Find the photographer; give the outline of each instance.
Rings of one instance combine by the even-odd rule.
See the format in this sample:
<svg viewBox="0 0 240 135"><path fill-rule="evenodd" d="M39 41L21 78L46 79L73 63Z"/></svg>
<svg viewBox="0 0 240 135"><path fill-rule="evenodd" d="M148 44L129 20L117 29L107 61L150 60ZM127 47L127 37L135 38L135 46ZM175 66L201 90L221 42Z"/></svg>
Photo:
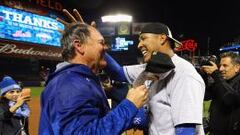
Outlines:
<svg viewBox="0 0 240 135"><path fill-rule="evenodd" d="M220 57L220 65L218 69L218 67L214 62L210 61L211 65L206 65L202 66L202 70L213 78L214 82L206 87L205 100L212 100L210 108L210 135L239 135L240 133L240 77L239 73L240 65L240 59L239 55L232 52L225 52L227 53L223 53Z"/></svg>

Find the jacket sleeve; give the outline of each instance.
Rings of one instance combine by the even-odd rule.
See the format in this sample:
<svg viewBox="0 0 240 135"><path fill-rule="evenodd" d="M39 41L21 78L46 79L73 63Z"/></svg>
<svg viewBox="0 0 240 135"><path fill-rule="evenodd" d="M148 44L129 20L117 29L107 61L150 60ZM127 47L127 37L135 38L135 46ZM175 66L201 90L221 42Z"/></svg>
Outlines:
<svg viewBox="0 0 240 135"><path fill-rule="evenodd" d="M110 76L111 79L122 82L126 82L128 81L124 73L123 67L116 62L109 54L106 54L105 57L106 62L107 60L107 65L105 69L104 69Z"/></svg>
<svg viewBox="0 0 240 135"><path fill-rule="evenodd" d="M240 87L237 87L237 89L234 89L233 86L232 86L224 80L219 71L214 71L211 76L212 76L215 82L214 84L214 88L211 89L212 95L216 97L217 98L222 99L220 100L224 103L223 104L229 107L236 106L240 106L240 94L238 88ZM240 81L236 82L239 83L239 82Z"/></svg>
<svg viewBox="0 0 240 135"><path fill-rule="evenodd" d="M207 101L212 100L212 99L214 96L214 94L212 90L214 85L212 84L214 83L209 84L208 82L205 82L206 86L206 88L204 96L204 100Z"/></svg>
<svg viewBox="0 0 240 135"><path fill-rule="evenodd" d="M93 135L91 134L98 135L118 135L122 133L122 132L130 127L132 123L131 122L136 114L137 113L137 109L133 103L126 99L121 102L116 108L106 114L104 111L105 108L102 107L102 99L98 97L96 92L91 92L94 90L90 86L79 83L77 87L70 86L66 86L65 92L59 93L59 97L56 102L58 107L58 116L59 121L59 125L61 125L61 130L60 134L67 135Z"/></svg>
<svg viewBox="0 0 240 135"><path fill-rule="evenodd" d="M139 109L137 113L132 122L131 127L130 125L129 130L130 128L134 128L141 129L148 128L147 125L148 127L148 123L149 121L147 111L146 109L142 107L143 108Z"/></svg>

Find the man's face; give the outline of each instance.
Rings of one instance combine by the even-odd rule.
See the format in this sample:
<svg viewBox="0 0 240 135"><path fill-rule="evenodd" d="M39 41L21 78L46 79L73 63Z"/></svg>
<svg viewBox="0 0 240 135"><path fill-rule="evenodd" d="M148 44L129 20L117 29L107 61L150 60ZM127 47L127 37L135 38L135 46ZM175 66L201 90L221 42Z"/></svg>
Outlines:
<svg viewBox="0 0 240 135"><path fill-rule="evenodd" d="M139 48L143 55L144 62L148 62L149 61L151 57L153 52L158 52L160 50L161 46L161 42L162 42L160 37L159 37L160 35L153 34L149 33L144 33L140 35L139 40L138 48Z"/></svg>
<svg viewBox="0 0 240 135"><path fill-rule="evenodd" d="M105 43L103 36L94 28L90 28L90 37L87 42L86 45L85 53L87 61L89 62L96 72L100 69L104 68L107 64L104 58L105 53L108 48Z"/></svg>
<svg viewBox="0 0 240 135"><path fill-rule="evenodd" d="M239 71L240 66L238 64L236 65L233 64L231 58L229 57L223 57L222 59L221 57L220 65L220 69L219 69L222 75L225 80L228 80L234 77Z"/></svg>

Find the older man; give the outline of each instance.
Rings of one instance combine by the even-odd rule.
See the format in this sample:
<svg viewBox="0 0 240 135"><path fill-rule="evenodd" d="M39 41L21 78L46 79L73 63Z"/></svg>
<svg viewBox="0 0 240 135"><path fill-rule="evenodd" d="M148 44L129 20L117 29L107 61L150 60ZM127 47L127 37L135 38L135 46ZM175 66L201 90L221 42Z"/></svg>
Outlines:
<svg viewBox="0 0 240 135"><path fill-rule="evenodd" d="M228 52L221 54L220 66L218 69L218 67L215 63L211 62L212 65L208 66L203 66L203 71L210 75L213 78L214 82L207 87L205 97L206 100L212 100L210 108L210 135L239 135L240 133L240 73L239 75L240 67L240 58L238 54L231 52Z"/></svg>
<svg viewBox="0 0 240 135"><path fill-rule="evenodd" d="M139 111L144 121L144 111L138 109L144 104L147 99L148 95L146 88L142 85L134 89L130 89L125 100L120 103L116 108L110 111L106 96L95 73L106 64L104 58L105 52L107 48L105 44L102 36L94 27L84 24L77 23L65 29L61 41L61 43L63 48L62 57L68 63L63 66L61 66L48 78L47 85L41 96L41 113L39 135L107 135L119 135L125 130L142 123L140 121L134 122L134 118Z"/></svg>

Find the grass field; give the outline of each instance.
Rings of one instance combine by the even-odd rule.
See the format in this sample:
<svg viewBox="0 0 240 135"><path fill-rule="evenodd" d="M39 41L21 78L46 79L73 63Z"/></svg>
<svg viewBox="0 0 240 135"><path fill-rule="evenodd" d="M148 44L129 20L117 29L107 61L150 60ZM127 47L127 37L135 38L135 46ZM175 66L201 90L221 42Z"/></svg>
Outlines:
<svg viewBox="0 0 240 135"><path fill-rule="evenodd" d="M211 101L205 101L203 105L204 113L205 118L207 115L208 117L208 112Z"/></svg>
<svg viewBox="0 0 240 135"><path fill-rule="evenodd" d="M44 88L45 87L27 87L31 89L31 96L34 97L39 97L41 93Z"/></svg>

